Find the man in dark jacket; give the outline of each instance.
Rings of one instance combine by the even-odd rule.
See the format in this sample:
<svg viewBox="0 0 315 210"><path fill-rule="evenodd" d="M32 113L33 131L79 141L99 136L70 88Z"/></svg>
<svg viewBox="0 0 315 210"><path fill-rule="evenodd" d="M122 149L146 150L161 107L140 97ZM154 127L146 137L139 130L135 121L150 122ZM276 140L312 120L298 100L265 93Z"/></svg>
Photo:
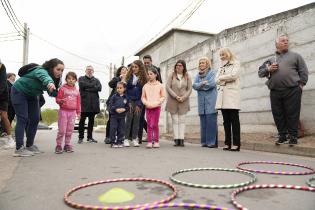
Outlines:
<svg viewBox="0 0 315 210"><path fill-rule="evenodd" d="M78 143L82 143L83 142L84 134L84 126L86 118L88 117L88 122L87 141L93 143L97 143L97 142L93 137L92 135L94 123L94 118L96 114L100 112L100 108L99 93L97 92L100 92L102 88L101 84L99 80L93 76L94 70L92 66L87 66L85 71L87 75L79 77L79 88L81 99L81 116L78 129L79 133L79 138Z"/></svg>
<svg viewBox="0 0 315 210"><path fill-rule="evenodd" d="M287 143L291 146L298 144L298 127L301 105L301 99L303 87L306 85L308 78L308 69L302 56L297 53L288 50L289 40L287 35L281 35L276 40L276 51L274 56L263 63L263 65L259 67L258 73L259 77L267 77L268 79L266 83L270 91L271 108L274 120L279 134L279 138L276 142L277 145ZM288 141L286 133L289 132L290 137Z"/></svg>

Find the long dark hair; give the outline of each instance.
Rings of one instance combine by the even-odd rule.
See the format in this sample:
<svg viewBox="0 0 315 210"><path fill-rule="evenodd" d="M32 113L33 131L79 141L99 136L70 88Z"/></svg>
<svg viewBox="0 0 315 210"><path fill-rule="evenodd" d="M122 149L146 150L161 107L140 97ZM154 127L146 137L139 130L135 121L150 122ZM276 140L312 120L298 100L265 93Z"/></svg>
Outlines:
<svg viewBox="0 0 315 210"><path fill-rule="evenodd" d="M146 84L147 80L147 76L145 68L143 62L140 60L135 60L133 63L133 64L138 66L139 67L139 71L137 77L138 75L139 80L139 84L140 82L141 86L144 86ZM133 73L133 68L132 65L126 76L126 81L128 81L131 77Z"/></svg>
<svg viewBox="0 0 315 210"><path fill-rule="evenodd" d="M60 64L64 65L63 61L60 60L56 58L53 58L53 59L46 61L42 65L43 68L47 70L49 75L53 80L56 88L58 89L58 88L61 84L61 77L59 78L55 78L53 70L58 64Z"/></svg>
<svg viewBox="0 0 315 210"><path fill-rule="evenodd" d="M174 80L174 77L175 79L177 75L176 68L177 64L180 64L178 63L182 64L183 68L183 76L187 81L188 77L188 73L187 71L186 62L183 60L179 60L175 63L174 67L174 71L172 75Z"/></svg>
<svg viewBox="0 0 315 210"><path fill-rule="evenodd" d="M118 77L120 76L121 72L122 69L125 68L128 70L128 68L124 66L120 66L117 70L115 76Z"/></svg>

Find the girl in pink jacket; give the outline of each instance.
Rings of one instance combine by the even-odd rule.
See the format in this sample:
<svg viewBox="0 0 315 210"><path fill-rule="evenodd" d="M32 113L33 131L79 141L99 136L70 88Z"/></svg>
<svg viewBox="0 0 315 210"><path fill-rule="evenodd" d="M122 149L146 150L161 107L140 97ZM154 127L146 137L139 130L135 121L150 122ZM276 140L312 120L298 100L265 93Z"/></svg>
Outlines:
<svg viewBox="0 0 315 210"><path fill-rule="evenodd" d="M66 76L66 83L59 89L58 94L56 98L56 102L60 107L58 115L58 132L56 140L57 145L55 149L55 153L60 155L63 151L68 152L73 152L71 144L71 137L73 132L74 126L74 122L77 115L80 119L81 106L80 99L80 94L78 90L75 86L75 84L77 81L77 75L73 72L68 72ZM65 136L65 142L63 150L62 148L62 141Z"/></svg>
<svg viewBox="0 0 315 210"><path fill-rule="evenodd" d="M161 105L163 102L165 98L165 91L161 83L156 79L158 75L158 71L154 68L150 68L149 70L148 68L148 80L149 80L144 86L142 90L142 95L141 99L145 107L147 121L148 139L148 143L146 147L149 148L159 148L159 129L158 124L159 122Z"/></svg>

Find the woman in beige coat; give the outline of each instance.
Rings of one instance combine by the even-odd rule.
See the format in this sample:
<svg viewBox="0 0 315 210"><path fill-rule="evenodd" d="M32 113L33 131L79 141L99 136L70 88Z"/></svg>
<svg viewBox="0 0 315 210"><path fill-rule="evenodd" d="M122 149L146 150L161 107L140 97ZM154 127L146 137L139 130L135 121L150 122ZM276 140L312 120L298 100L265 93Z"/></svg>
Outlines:
<svg viewBox="0 0 315 210"><path fill-rule="evenodd" d="M172 119L173 130L174 146L184 146L185 123L185 119L186 113L190 110L189 97L192 91L192 82L190 77L187 71L186 64L185 60L178 60L174 67L174 72L169 76L167 80L166 89L168 93L168 97L166 107L166 111L170 112Z"/></svg>
<svg viewBox="0 0 315 210"><path fill-rule="evenodd" d="M221 66L217 73L216 78L216 83L218 88L218 92L216 104L216 109L220 109L222 113L223 117L223 122L225 133L225 146L222 150L240 151L240 123L239 119L240 101L240 64L235 58L231 51L227 48L223 48L219 50L221 62ZM232 132L233 134L233 142L232 139Z"/></svg>

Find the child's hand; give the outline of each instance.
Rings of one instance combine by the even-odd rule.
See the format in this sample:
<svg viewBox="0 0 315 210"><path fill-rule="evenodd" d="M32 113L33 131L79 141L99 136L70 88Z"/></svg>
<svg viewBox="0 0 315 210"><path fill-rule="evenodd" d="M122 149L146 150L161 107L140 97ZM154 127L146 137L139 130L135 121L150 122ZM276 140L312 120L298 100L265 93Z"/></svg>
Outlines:
<svg viewBox="0 0 315 210"><path fill-rule="evenodd" d="M122 109L118 108L115 110L117 113L121 113L121 110Z"/></svg>
<svg viewBox="0 0 315 210"><path fill-rule="evenodd" d="M124 108L119 108L121 109L121 113L125 112L127 110Z"/></svg>
<svg viewBox="0 0 315 210"><path fill-rule="evenodd" d="M136 106L135 109L135 113L137 113L137 114L141 113L141 108L138 106Z"/></svg>
<svg viewBox="0 0 315 210"><path fill-rule="evenodd" d="M81 115L79 114L77 114L77 119L80 120L81 119Z"/></svg>

